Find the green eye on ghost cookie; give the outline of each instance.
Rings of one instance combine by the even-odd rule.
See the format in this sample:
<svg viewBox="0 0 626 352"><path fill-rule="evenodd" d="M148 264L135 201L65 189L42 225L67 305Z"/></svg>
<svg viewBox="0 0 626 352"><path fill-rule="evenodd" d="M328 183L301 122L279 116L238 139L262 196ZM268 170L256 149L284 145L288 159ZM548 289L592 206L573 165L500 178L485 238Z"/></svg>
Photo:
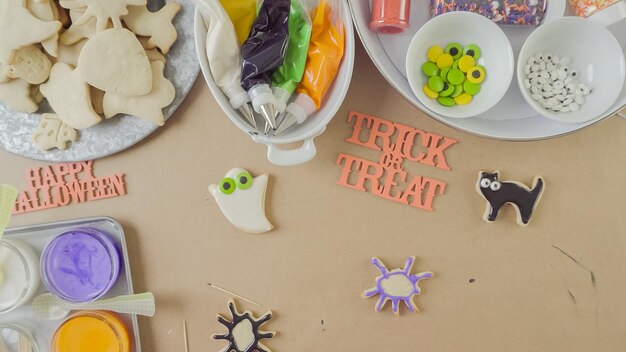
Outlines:
<svg viewBox="0 0 626 352"><path fill-rule="evenodd" d="M223 178L220 183L220 189L222 193L227 194L232 194L235 190L236 186L234 180L230 178Z"/></svg>
<svg viewBox="0 0 626 352"><path fill-rule="evenodd" d="M252 185L253 180L250 174L246 171L243 171L236 175L236 185L238 189L245 190L249 189Z"/></svg>

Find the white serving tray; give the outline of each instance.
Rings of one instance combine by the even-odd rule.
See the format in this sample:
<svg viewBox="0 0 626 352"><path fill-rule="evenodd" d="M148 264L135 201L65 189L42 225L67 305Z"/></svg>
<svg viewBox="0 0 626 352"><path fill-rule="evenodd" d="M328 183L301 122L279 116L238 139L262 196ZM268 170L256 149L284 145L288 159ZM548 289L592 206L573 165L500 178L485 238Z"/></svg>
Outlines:
<svg viewBox="0 0 626 352"><path fill-rule="evenodd" d="M626 88L623 88L617 101L602 117L580 124L569 124L553 121L537 114L523 98L519 90L515 75L505 97L494 107L478 117L463 119L446 118L427 109L413 93L406 78L405 59L409 44L418 29L431 18L430 9L430 0L411 0L411 27L402 34L379 34L369 30L368 23L370 18L371 0L353 0L349 2L355 26L366 50L374 63L389 83L404 97L421 110L442 123L472 134L490 138L515 141L544 139L568 134L593 124L615 113L626 106ZM503 29L510 41L516 58L526 38L536 27L527 28L520 26L502 26ZM545 21L553 20L565 15L565 0L549 0L549 8ZM617 38L624 49L626 46L626 19L608 28Z"/></svg>
<svg viewBox="0 0 626 352"><path fill-rule="evenodd" d="M123 259L122 267L117 282L103 298L108 298L133 293L132 281L124 232L120 224L112 218L106 217L92 217L87 218L20 227L6 230L4 236L21 240L30 246L39 256L48 242L52 240L55 236L65 231L79 227L86 227L98 229L110 234L117 244ZM44 320L35 316L32 311L31 305L27 304L12 311L4 314L0 314L0 323L10 323L35 328L31 332L39 345L40 351L49 352L51 340L54 333L63 320ZM136 315L119 314L129 330L131 341L131 352L141 352L138 324ZM34 297L46 292L42 283Z"/></svg>

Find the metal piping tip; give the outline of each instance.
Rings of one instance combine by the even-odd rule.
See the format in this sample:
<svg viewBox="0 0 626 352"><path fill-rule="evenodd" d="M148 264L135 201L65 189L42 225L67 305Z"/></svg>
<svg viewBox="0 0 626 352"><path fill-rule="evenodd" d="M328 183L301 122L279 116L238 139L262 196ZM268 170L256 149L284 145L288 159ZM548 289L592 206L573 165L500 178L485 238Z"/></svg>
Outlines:
<svg viewBox="0 0 626 352"><path fill-rule="evenodd" d="M254 115L252 110L249 104L247 103L244 104L238 108L239 113L244 116L246 120L253 128L258 129L258 127L254 118Z"/></svg>
<svg viewBox="0 0 626 352"><path fill-rule="evenodd" d="M270 124L268 123L270 122L265 121L264 127L264 131L265 135L268 135L269 133L272 129Z"/></svg>
<svg viewBox="0 0 626 352"><path fill-rule="evenodd" d="M260 110L261 115L263 116L265 120L269 123L272 129L276 128L276 109L274 105L270 103L265 104L261 105Z"/></svg>
<svg viewBox="0 0 626 352"><path fill-rule="evenodd" d="M297 123L297 120L295 116L289 113L287 113L284 117L281 123L275 131L274 134L275 136L279 135Z"/></svg>

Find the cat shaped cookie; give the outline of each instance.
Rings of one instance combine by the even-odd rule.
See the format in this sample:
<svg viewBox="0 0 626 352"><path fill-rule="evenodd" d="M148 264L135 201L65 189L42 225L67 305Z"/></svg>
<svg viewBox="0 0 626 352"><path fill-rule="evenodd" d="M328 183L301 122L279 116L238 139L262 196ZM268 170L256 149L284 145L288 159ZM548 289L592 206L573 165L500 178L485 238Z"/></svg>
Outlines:
<svg viewBox="0 0 626 352"><path fill-rule="evenodd" d="M486 207L483 219L488 222L495 221L499 211L502 206L509 203L516 209L517 215L517 223L522 226L528 225L534 210L540 199L546 184L541 176L534 177L532 189L521 183L516 181L499 181L500 174L498 170L492 173L480 171L476 187L477 192L487 201Z"/></svg>

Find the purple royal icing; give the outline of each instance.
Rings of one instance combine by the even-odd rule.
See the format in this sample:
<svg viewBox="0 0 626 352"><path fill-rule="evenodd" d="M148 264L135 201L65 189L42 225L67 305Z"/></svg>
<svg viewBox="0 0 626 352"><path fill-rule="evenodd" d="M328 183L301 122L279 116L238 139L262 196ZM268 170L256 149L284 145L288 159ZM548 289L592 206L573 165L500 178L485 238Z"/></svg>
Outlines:
<svg viewBox="0 0 626 352"><path fill-rule="evenodd" d="M114 284L119 274L120 266L120 258L119 253L115 245L107 235L97 230L84 228L66 232L53 239L44 250L42 254L41 267L43 281L48 290L62 298L70 301L81 302L91 301L105 294Z"/></svg>
<svg viewBox="0 0 626 352"><path fill-rule="evenodd" d="M374 257L371 261L380 271L382 275L376 279L376 286L373 288L364 292L364 297L369 298L379 293L380 296L375 308L376 312L380 311L385 304L387 300L391 300L392 304L392 311L398 314L400 301L403 301L407 306L411 312L414 312L414 305L411 300L414 295L419 295L421 291L418 285L418 282L423 279L430 278L433 276L433 272L421 272L417 274L410 274L415 258L413 257L409 257L406 262L405 267L401 270L397 270L389 271L383 263L378 258ZM408 295L398 296L392 295L385 291L382 285L382 282L396 275L404 276L412 285L411 291Z"/></svg>

